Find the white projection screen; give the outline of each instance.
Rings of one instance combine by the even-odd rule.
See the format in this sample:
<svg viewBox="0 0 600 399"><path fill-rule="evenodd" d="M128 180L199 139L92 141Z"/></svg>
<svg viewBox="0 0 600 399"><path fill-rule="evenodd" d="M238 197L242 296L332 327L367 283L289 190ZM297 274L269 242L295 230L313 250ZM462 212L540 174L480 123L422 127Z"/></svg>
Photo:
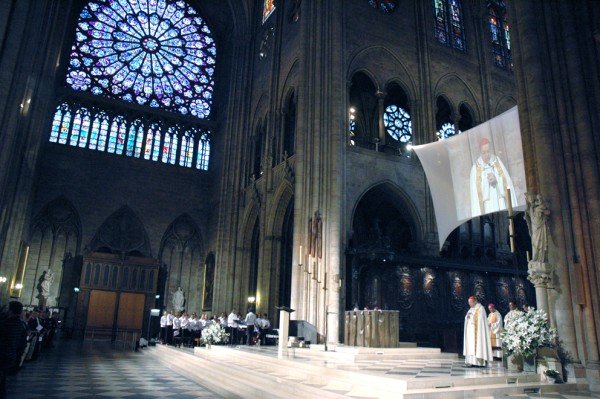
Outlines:
<svg viewBox="0 0 600 399"><path fill-rule="evenodd" d="M413 147L425 171L433 201L437 224L440 249L451 232L457 227L470 219L486 214L507 210L508 205L506 188L510 188L510 194L513 210L525 210L525 195L527 191L520 129L517 106L500 115L463 133L447 139L423 145Z"/></svg>

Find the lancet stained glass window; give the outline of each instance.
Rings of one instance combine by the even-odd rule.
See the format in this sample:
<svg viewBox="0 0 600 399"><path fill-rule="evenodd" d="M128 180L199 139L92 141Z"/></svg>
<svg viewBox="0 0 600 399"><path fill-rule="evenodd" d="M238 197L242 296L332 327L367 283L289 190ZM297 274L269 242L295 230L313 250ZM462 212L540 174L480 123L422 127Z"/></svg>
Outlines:
<svg viewBox="0 0 600 399"><path fill-rule="evenodd" d="M510 27L507 18L507 8L504 1L498 0L488 1L489 22L490 30L490 38L492 46L492 51L494 59L494 64L499 67L512 71L513 66L511 53L510 32Z"/></svg>
<svg viewBox="0 0 600 399"><path fill-rule="evenodd" d="M201 170L208 170L210 153L210 130L194 126L185 126L178 124L170 126L154 122L146 122L139 118L129 118L116 114L109 115L105 111L63 101L56 109L53 121L49 140L56 143L132 157L155 161L173 165L177 164L189 168L194 167Z"/></svg>
<svg viewBox="0 0 600 399"><path fill-rule="evenodd" d="M466 44L461 0L434 0L435 34L436 39L441 43L462 51L466 51Z"/></svg>
<svg viewBox="0 0 600 399"><path fill-rule="evenodd" d="M412 123L409 114L402 108L396 105L388 105L385 110L383 117L386 130L389 135L396 140L403 143L409 143L412 139Z"/></svg>
<svg viewBox="0 0 600 399"><path fill-rule="evenodd" d="M396 9L397 5L397 4L396 0L369 0L369 4L374 8L379 10L385 13L391 13Z"/></svg>
<svg viewBox="0 0 600 399"><path fill-rule="evenodd" d="M181 0L96 0L88 3L81 12L76 31L75 43L72 47L66 80L71 88L139 104L201 118L208 118L211 110L214 81L213 77L216 60L216 47L209 28L194 9Z"/></svg>

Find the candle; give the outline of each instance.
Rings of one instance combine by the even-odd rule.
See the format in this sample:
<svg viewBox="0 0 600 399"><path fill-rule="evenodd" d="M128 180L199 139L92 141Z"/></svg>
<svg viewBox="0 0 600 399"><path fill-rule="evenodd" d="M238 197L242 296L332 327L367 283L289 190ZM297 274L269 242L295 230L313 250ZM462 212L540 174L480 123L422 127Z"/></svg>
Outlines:
<svg viewBox="0 0 600 399"><path fill-rule="evenodd" d="M529 251L526 251L526 258L528 262L531 261L530 255Z"/></svg>
<svg viewBox="0 0 600 399"><path fill-rule="evenodd" d="M301 244L299 247L299 257L298 264L301 265L303 264L303 247Z"/></svg>
<svg viewBox="0 0 600 399"><path fill-rule="evenodd" d="M507 187L506 190L506 204L508 212L509 217L512 217L513 213L512 204L511 192L509 187Z"/></svg>

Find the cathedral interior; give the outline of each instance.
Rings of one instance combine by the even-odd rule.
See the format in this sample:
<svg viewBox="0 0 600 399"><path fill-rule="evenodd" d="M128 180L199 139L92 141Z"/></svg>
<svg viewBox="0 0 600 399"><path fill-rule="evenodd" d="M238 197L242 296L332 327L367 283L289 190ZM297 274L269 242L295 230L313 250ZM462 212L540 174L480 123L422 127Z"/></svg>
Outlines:
<svg viewBox="0 0 600 399"><path fill-rule="evenodd" d="M510 0L10 0L0 2L0 278L0 305L17 298L26 308L47 307L58 310L74 336L84 338L90 326L145 329L149 308L170 309L175 291L182 288L186 310L214 314L253 307L277 322L279 305L295 308L292 318L315 325L320 342L343 342L343 312L350 309L379 308L400 311L400 340L460 353L468 297L474 295L484 304L493 303L505 315L509 301L546 308L574 362L593 381L600 382L600 129L600 2L589 0L558 1ZM432 200L425 173L411 146L450 138L505 112L518 105L528 190L543 194L550 208L550 272L540 276L527 268L531 242L522 213L514 215L515 243L511 251L508 212L491 213L459 225L440 249Z"/></svg>

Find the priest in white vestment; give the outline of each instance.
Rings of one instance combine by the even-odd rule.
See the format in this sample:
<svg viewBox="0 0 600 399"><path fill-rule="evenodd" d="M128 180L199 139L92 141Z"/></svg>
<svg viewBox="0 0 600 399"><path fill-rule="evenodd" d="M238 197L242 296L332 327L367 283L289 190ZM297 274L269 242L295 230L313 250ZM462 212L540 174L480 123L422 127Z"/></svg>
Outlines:
<svg viewBox="0 0 600 399"><path fill-rule="evenodd" d="M490 330L485 309L477 300L475 296L471 296L468 301L470 308L465 317L464 326L464 335L463 354L465 357L465 363L467 367L483 367L487 366L489 362L493 361Z"/></svg>
<svg viewBox="0 0 600 399"><path fill-rule="evenodd" d="M490 335L492 348L493 352L493 356L498 357L502 357L502 343L500 335L503 329L503 321L502 317L500 313L496 308L494 304L488 304L488 322L490 329Z"/></svg>
<svg viewBox="0 0 600 399"><path fill-rule="evenodd" d="M505 315L504 322L505 326L507 326L513 322L520 312L515 302L511 301L509 303L509 312Z"/></svg>
<svg viewBox="0 0 600 399"><path fill-rule="evenodd" d="M518 206L517 199L513 183L507 169L499 158L492 151L490 141L486 138L482 138L479 143L480 155L471 169L470 178L471 217L473 217L489 213L496 212L507 209L506 192L506 188L510 188L512 207Z"/></svg>

